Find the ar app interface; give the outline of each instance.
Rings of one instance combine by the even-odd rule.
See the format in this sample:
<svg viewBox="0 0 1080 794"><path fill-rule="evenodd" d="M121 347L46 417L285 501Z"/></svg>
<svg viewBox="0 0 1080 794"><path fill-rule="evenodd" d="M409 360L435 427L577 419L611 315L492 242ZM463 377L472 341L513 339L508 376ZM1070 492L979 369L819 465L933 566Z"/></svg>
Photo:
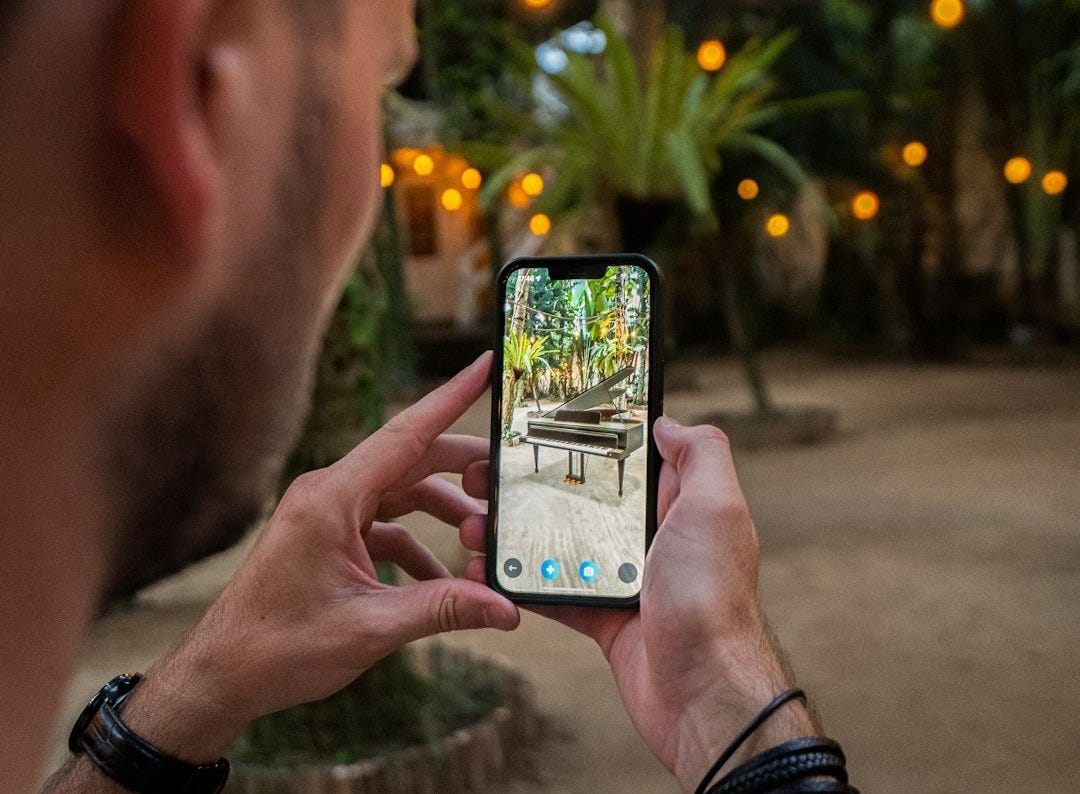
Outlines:
<svg viewBox="0 0 1080 794"><path fill-rule="evenodd" d="M630 597L639 592L645 555L648 431L650 281L647 272L638 266L609 267L600 279L551 279L547 268L519 269L510 274L505 288L500 455L497 531L497 575L504 590L525 594Z"/></svg>

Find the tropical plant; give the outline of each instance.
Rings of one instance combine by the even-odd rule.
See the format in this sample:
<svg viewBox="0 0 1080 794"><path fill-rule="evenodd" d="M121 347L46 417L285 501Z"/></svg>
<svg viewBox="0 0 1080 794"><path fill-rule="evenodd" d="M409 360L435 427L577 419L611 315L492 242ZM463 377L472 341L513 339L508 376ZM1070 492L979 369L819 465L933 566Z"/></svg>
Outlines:
<svg viewBox="0 0 1080 794"><path fill-rule="evenodd" d="M772 68L797 38L792 30L767 39L753 38L733 54L715 76L702 71L694 55L686 51L683 30L671 25L655 47L643 78L626 39L616 33L606 19L596 22L607 38L607 47L600 58L568 52L566 68L549 78L565 110L533 132L543 142L515 157L489 178L481 200L490 206L520 172L543 165L549 173L547 188L535 203L535 210L557 217L578 214L591 207L601 207L617 220L622 249L650 251L662 227L682 209L690 211L692 238L704 249L717 234L718 222L711 186L722 169L725 155L761 159L794 186L802 186L809 178L797 159L764 133L771 124L786 118L851 102L861 94L844 90L791 99L778 98ZM733 342L746 348L740 351L744 362L755 361L739 310L723 312ZM734 294L734 270L708 256L709 263L726 293ZM757 403L765 411L770 405L755 364L746 369Z"/></svg>
<svg viewBox="0 0 1080 794"><path fill-rule="evenodd" d="M765 160L795 183L805 182L806 174L794 156L760 133L760 128L784 116L830 106L851 98L851 92L836 92L798 99L775 99L770 69L791 44L796 34L791 30L768 40L753 39L732 56L716 76L706 74L686 49L682 29L670 26L652 54L644 81L626 42L602 17L597 23L607 36L607 47L600 59L569 52L566 69L549 77L566 109L555 121L534 131L544 142L516 156L489 179L482 198L487 204L495 201L519 172L541 165L550 165L549 187L537 201L537 210L556 215L570 214L592 204L613 205L621 197L641 202L664 201L688 207L699 221L711 222L713 211L709 182L721 169L724 152L749 152Z"/></svg>
<svg viewBox="0 0 1080 794"><path fill-rule="evenodd" d="M503 418L503 438L509 438L514 411L520 404L523 397L521 393L523 384L528 386L539 411L538 376L542 369L551 372L550 364L545 357L555 351L547 347L548 341L547 337L530 337L523 333L509 333L504 338L503 356L506 381L503 385L504 395Z"/></svg>

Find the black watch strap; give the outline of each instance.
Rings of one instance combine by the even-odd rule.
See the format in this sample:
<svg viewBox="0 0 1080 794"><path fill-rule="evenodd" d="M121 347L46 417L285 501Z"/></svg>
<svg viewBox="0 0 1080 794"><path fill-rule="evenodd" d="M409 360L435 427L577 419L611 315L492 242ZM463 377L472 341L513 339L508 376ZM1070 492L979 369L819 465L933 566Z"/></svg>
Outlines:
<svg viewBox="0 0 1080 794"><path fill-rule="evenodd" d="M118 685L118 678L107 684L87 708L85 719L81 718L68 742L75 753L84 752L105 774L132 791L159 794L216 794L222 790L229 774L229 762L225 759L206 765L191 764L168 755L140 737L125 724L119 714L123 700L138 681L128 677Z"/></svg>

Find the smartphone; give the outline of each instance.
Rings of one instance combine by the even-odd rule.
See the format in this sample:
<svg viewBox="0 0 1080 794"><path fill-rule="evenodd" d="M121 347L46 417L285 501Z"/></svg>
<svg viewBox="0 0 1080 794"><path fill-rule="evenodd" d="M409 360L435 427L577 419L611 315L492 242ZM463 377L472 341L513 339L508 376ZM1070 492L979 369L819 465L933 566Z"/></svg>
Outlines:
<svg viewBox="0 0 1080 794"><path fill-rule="evenodd" d="M633 607L638 603L646 554L656 527L656 499L660 460L652 436L653 423L662 413L661 275L657 265L643 255L519 258L504 266L496 279L497 324L492 391L490 477L486 552L488 584L515 602Z"/></svg>

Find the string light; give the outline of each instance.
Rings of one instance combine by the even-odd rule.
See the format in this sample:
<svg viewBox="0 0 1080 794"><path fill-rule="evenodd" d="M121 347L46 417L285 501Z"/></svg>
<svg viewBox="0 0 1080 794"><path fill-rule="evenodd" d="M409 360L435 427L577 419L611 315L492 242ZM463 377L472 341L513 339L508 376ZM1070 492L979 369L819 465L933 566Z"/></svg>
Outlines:
<svg viewBox="0 0 1080 794"><path fill-rule="evenodd" d="M461 180L462 185L467 189L472 190L478 189L482 183L482 175L476 168L468 168L462 173Z"/></svg>
<svg viewBox="0 0 1080 794"><path fill-rule="evenodd" d="M949 29L957 26L961 21L964 15L964 6L961 0L932 0L930 12L934 23L943 28Z"/></svg>
<svg viewBox="0 0 1080 794"><path fill-rule="evenodd" d="M1063 193L1068 184L1068 178L1064 172L1055 170L1045 174L1042 180L1042 189L1049 195L1053 196Z"/></svg>
<svg viewBox="0 0 1080 794"><path fill-rule="evenodd" d="M387 188L394 184L395 178L395 173L393 168L387 162L380 165L380 183L382 188Z"/></svg>
<svg viewBox="0 0 1080 794"><path fill-rule="evenodd" d="M419 154L413 162L413 168L416 173L421 176L428 176L432 174L434 170L434 162L431 156L424 154Z"/></svg>
<svg viewBox="0 0 1080 794"><path fill-rule="evenodd" d="M905 163L910 167L915 168L924 164L928 155L927 147L921 141L911 141L904 146L902 152L902 156Z"/></svg>
<svg viewBox="0 0 1080 794"><path fill-rule="evenodd" d="M524 190L519 182L515 182L510 185L507 191L507 199L510 205L517 209L523 209L529 206L531 200L528 194Z"/></svg>
<svg viewBox="0 0 1080 794"><path fill-rule="evenodd" d="M463 205L463 195L456 189L450 188L443 191L440 198L442 206L449 212L457 212Z"/></svg>
<svg viewBox="0 0 1080 794"><path fill-rule="evenodd" d="M860 220L869 220L876 216L880 207L880 201L877 195L871 191L863 191L856 195L852 202L852 210L855 217Z"/></svg>
<svg viewBox="0 0 1080 794"><path fill-rule="evenodd" d="M766 224L766 230L769 235L775 238L783 237L787 234L790 228L790 222L787 216L783 214L774 214L768 220Z"/></svg>
<svg viewBox="0 0 1080 794"><path fill-rule="evenodd" d="M1017 185L1024 183L1031 176L1032 170L1032 165L1029 160L1020 156L1009 159L1004 167L1004 175L1006 180L1012 184Z"/></svg>
<svg viewBox="0 0 1080 794"><path fill-rule="evenodd" d="M529 224L530 231L535 235L539 237L545 236L550 232L552 224L550 218L545 214L539 213L531 217Z"/></svg>
<svg viewBox="0 0 1080 794"><path fill-rule="evenodd" d="M739 196L743 199L748 201L752 200L758 196L760 191L758 183L752 179L744 179L739 184L737 190Z"/></svg>
<svg viewBox="0 0 1080 794"><path fill-rule="evenodd" d="M524 176L521 181L521 187L527 196L534 197L538 196L544 191L544 180L538 173L529 173Z"/></svg>
<svg viewBox="0 0 1080 794"><path fill-rule="evenodd" d="M702 43L697 52L697 60L699 65L703 70L711 72L717 71L722 67L726 60L726 51L722 43L717 40L709 40Z"/></svg>

